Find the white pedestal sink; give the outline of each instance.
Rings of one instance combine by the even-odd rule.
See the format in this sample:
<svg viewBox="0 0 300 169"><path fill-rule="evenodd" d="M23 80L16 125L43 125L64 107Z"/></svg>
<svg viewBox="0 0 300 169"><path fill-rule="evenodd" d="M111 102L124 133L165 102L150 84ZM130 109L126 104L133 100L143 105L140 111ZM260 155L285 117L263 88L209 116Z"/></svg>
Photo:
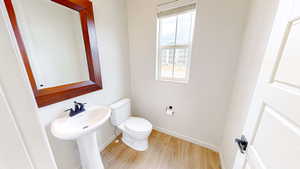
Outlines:
<svg viewBox="0 0 300 169"><path fill-rule="evenodd" d="M68 116L57 119L51 124L51 130L54 136L60 139L67 140L76 140L79 149L81 164L84 169L104 169L101 157L97 143L96 132L94 131L106 121L108 120L111 114L111 109L107 107L101 106L90 108L83 112L75 116L71 117Z"/></svg>

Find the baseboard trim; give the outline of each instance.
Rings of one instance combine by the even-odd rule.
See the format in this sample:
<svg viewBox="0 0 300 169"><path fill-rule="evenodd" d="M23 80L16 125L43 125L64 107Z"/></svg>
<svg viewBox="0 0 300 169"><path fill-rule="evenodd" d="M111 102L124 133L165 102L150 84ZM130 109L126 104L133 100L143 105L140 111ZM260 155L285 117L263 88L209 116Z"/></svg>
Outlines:
<svg viewBox="0 0 300 169"><path fill-rule="evenodd" d="M152 128L158 131L178 138L192 143L206 148L210 149L219 153L221 166L222 169L226 169L224 164L224 160L223 153L216 147L218 146L213 145L203 141L201 141L192 137L181 134L170 130L165 128L153 126L155 127ZM99 150L102 151L118 137L119 136L113 135L100 144L98 142L99 146ZM78 169L81 169L81 167L78 167Z"/></svg>
<svg viewBox="0 0 300 169"><path fill-rule="evenodd" d="M99 141L98 143L99 147L98 147L101 153L109 144L110 144L118 137L115 135L113 135L111 136L107 139L105 139L105 141L100 144L99 145Z"/></svg>
<svg viewBox="0 0 300 169"><path fill-rule="evenodd" d="M212 150L218 152L220 151L218 149L217 146L213 145L203 141L196 139L192 137L181 134L170 130L165 128L154 126L153 128L158 131L164 133L178 138L195 144Z"/></svg>

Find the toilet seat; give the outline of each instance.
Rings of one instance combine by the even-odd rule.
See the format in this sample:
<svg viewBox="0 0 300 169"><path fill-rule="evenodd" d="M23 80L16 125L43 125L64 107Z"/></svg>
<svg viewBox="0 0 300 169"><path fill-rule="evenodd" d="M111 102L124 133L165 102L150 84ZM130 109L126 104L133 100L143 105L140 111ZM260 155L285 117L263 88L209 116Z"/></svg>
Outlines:
<svg viewBox="0 0 300 169"><path fill-rule="evenodd" d="M127 120L126 121L124 126L129 132L138 134L142 134L146 133L151 132L152 128L152 124L147 120L142 118L136 117L131 117Z"/></svg>

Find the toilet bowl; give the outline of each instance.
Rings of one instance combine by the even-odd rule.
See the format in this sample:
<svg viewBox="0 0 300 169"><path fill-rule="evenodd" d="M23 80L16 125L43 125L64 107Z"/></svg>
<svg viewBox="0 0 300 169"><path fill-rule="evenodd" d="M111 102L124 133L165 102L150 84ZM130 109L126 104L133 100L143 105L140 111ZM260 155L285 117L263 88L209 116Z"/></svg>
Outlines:
<svg viewBox="0 0 300 169"><path fill-rule="evenodd" d="M131 111L130 100L128 99L123 99L118 102L113 104L110 106L112 110L111 119L111 123L115 126L122 131L122 141L128 146L138 151L145 151L148 147L148 138L151 133L152 129L152 125L148 120L144 119L144 118L131 116Z"/></svg>
<svg viewBox="0 0 300 169"><path fill-rule="evenodd" d="M140 151L145 151L148 147L148 138L151 133L152 129L152 124L147 120L142 118L134 117L129 117L129 119L125 121L125 122L118 126L122 131L122 140L125 144L134 149Z"/></svg>

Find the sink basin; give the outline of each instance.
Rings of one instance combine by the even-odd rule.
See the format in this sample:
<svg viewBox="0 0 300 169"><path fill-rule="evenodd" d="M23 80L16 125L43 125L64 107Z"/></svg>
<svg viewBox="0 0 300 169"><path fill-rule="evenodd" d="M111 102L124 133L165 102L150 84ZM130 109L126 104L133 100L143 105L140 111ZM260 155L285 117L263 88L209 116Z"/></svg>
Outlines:
<svg viewBox="0 0 300 169"><path fill-rule="evenodd" d="M97 128L107 121L110 117L111 113L111 109L107 107L101 106L98 106L87 109L86 111L76 115L72 117L67 116L65 117L59 118L53 121L51 125L51 131L54 136L60 139L65 140L76 140L78 146L82 168L89 169L104 169L97 142L96 132L95 132Z"/></svg>
<svg viewBox="0 0 300 169"><path fill-rule="evenodd" d="M53 122L51 126L51 130L54 136L61 139L66 140L74 140L84 135L88 134L92 132L105 122L107 120L108 120L111 114L111 109L107 107L101 106L96 106L86 110L86 111L79 114L75 116L71 117L68 116L57 119Z"/></svg>

